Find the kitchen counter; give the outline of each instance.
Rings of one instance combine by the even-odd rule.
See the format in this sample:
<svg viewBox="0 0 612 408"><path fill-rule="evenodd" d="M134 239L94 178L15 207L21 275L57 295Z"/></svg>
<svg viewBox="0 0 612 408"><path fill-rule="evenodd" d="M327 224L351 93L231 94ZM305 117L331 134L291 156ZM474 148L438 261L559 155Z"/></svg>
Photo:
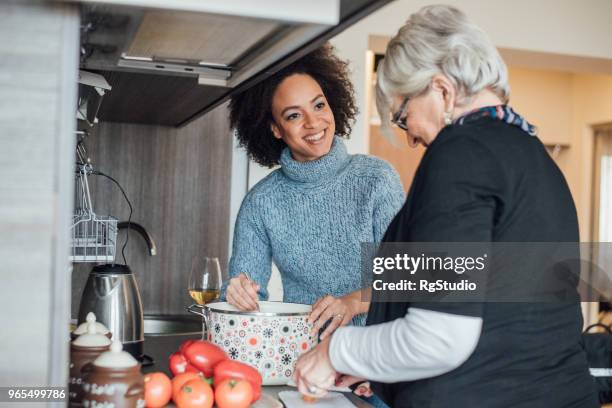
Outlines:
<svg viewBox="0 0 612 408"><path fill-rule="evenodd" d="M171 353L176 352L182 342L189 339L200 339L200 334L190 334L186 335L167 335L145 336L144 353L154 359L153 365L143 368L143 373L161 371L171 376L168 365L168 359ZM285 390L297 390L293 387L283 386L264 386L262 390L263 393L278 400L278 393ZM357 408L370 408L371 405L361 400L352 393L343 393ZM313 408L317 407L313 403Z"/></svg>

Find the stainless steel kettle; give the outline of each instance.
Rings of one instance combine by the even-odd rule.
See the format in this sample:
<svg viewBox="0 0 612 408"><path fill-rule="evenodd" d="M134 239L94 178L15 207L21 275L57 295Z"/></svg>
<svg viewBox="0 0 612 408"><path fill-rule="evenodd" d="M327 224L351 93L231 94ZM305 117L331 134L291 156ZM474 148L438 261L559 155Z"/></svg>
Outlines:
<svg viewBox="0 0 612 408"><path fill-rule="evenodd" d="M111 331L113 340L122 341L124 349L138 359L142 359L143 353L144 334L143 311L141 298L134 275L128 266L117 264L96 265L90 273L81 298L78 316L78 323L85 322L88 313L93 312L96 316L97 320L103 324Z"/></svg>

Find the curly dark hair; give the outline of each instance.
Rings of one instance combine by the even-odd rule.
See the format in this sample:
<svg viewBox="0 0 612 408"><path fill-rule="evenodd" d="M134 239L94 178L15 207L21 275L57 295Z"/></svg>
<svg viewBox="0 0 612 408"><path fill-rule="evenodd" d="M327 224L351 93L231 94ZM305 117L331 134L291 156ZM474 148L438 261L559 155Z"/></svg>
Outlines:
<svg viewBox="0 0 612 408"><path fill-rule="evenodd" d="M311 76L320 86L329 104L334 116L336 135L348 138L350 134L355 117L358 111L355 102L353 86L349 78L348 63L336 56L334 47L329 44L325 44L259 83L232 98L229 105L231 126L235 129L240 146L246 148L249 157L263 166L270 167L279 164L280 155L287 143L274 137L270 127L273 122L272 110L272 99L277 88L284 79L294 74L305 74Z"/></svg>

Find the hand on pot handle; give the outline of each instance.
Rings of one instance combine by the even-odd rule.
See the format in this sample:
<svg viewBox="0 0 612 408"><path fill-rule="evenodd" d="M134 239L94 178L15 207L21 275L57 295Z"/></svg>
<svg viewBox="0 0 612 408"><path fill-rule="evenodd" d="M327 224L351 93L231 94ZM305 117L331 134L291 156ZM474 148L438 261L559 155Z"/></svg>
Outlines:
<svg viewBox="0 0 612 408"><path fill-rule="evenodd" d="M257 293L260 288L258 284L251 280L245 273L242 273L236 277L231 279L226 290L226 298L228 303L238 308L239 310L246 311L258 310L258 295Z"/></svg>
<svg viewBox="0 0 612 408"><path fill-rule="evenodd" d="M329 295L319 299L313 304L311 314L309 315L308 322L313 324L311 334L316 335L326 322L330 321L325 331L321 334L320 339L323 340L333 333L340 326L348 324L355 315L359 313L358 307L355 303L354 294L349 295L337 298Z"/></svg>

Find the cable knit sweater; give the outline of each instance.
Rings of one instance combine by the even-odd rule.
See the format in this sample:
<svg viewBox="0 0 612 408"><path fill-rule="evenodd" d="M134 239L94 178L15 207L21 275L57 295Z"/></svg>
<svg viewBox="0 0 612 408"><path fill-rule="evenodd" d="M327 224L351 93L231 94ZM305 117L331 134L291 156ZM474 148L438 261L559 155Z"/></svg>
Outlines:
<svg viewBox="0 0 612 408"><path fill-rule="evenodd" d="M349 155L341 138L335 136L330 153L315 161L299 163L293 159L288 148L283 151L280 159L281 167L256 184L248 193L243 201L236 221L232 255L229 266L230 279L244 272L260 286L259 299L268 299L267 287L273 260L281 274L285 302L311 304L324 295L342 296L359 289L361 285L360 258L360 242L380 242L388 225L403 204L404 192L397 174L389 164L382 160L367 155ZM363 324L363 315L353 323ZM225 297L226 282L222 289L222 297Z"/></svg>

